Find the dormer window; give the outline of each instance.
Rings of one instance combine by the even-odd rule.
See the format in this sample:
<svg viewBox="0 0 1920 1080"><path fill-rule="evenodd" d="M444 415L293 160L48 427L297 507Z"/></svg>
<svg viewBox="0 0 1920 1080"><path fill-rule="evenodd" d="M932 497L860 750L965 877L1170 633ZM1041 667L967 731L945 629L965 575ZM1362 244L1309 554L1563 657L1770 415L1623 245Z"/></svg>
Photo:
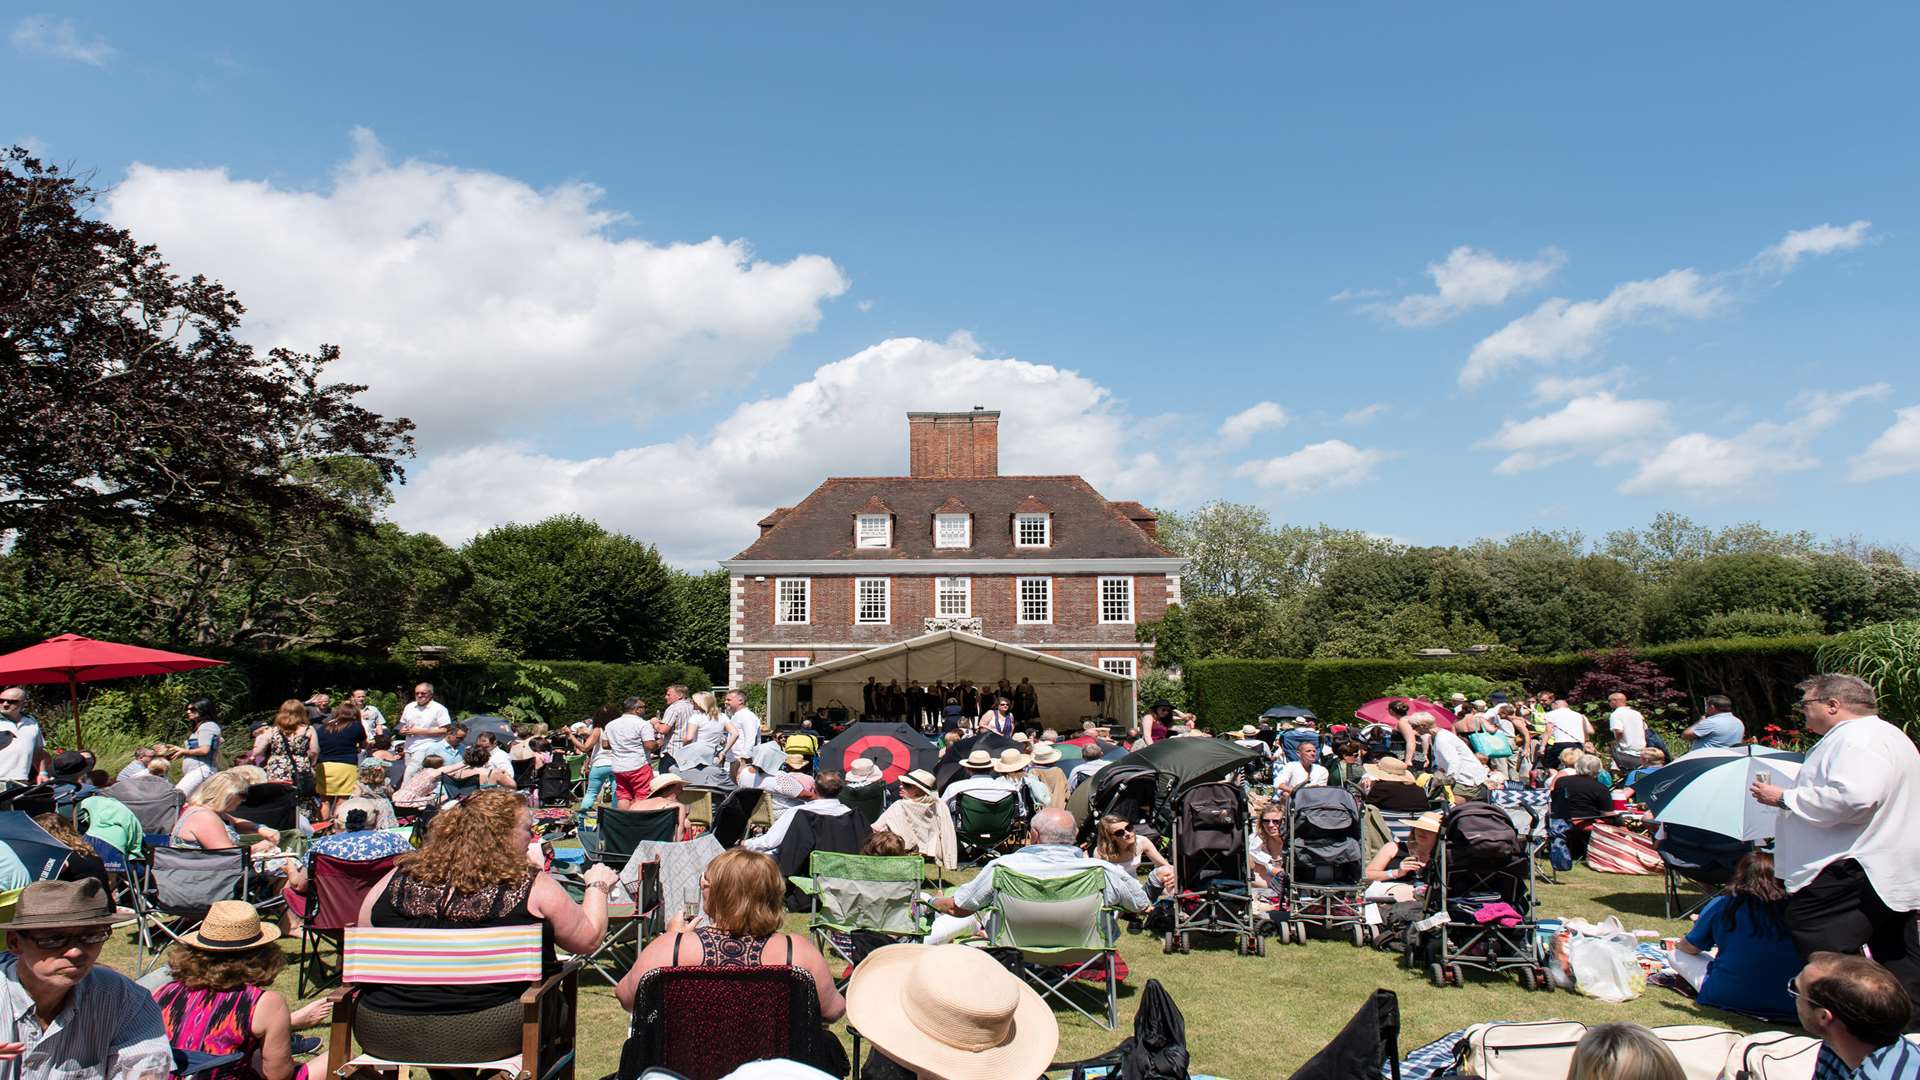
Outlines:
<svg viewBox="0 0 1920 1080"><path fill-rule="evenodd" d="M971 546L971 516L963 513L940 513L935 516L935 548L963 549Z"/></svg>
<svg viewBox="0 0 1920 1080"><path fill-rule="evenodd" d="M856 518L856 547L866 549L884 549L891 547L891 515L884 514L860 513Z"/></svg>
<svg viewBox="0 0 1920 1080"><path fill-rule="evenodd" d="M1019 548L1044 547L1050 546L1050 513L1019 513L1015 515L1014 526L1015 546Z"/></svg>

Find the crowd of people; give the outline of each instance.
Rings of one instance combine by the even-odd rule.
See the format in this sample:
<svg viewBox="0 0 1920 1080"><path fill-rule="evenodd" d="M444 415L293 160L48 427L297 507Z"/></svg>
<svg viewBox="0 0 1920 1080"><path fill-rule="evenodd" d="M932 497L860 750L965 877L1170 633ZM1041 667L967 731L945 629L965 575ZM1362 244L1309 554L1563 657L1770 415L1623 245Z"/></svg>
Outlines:
<svg viewBox="0 0 1920 1080"><path fill-rule="evenodd" d="M176 1050L242 1054L252 1075L278 1080L324 1072L324 1057L305 1057L298 1030L327 1020L325 1000L297 1006L272 989L304 912L313 857L398 861L368 891L357 921L370 927L541 927L545 963L600 947L620 877L603 864L567 872L538 834L543 813L675 810L681 840L697 834L680 794L689 787L764 790L773 823L699 866L699 903L672 916L619 980L616 996L630 1010L645 973L664 967L797 967L811 977L822 1023L845 1017L905 1076L1038 1076L1058 1046L1054 1015L1032 990L984 951L962 946L995 903L995 869L1048 878L1099 868L1108 907L1139 915L1175 891L1164 849L1123 815L1076 819L1067 800L1118 756L1165 739L1221 737L1247 749L1259 766L1240 777L1254 794L1247 876L1257 889L1274 889L1287 872L1286 804L1310 787L1346 788L1364 805L1412 817L1407 832L1372 849L1364 870L1367 900L1392 904L1415 896L1450 806L1490 799L1505 787L1547 789L1550 819L1567 824L1614 814L1633 787L1691 749L1740 745L1744 725L1718 697L1673 750L1621 694L1597 724L1558 696L1448 703L1449 717L1405 706L1379 727L1257 720L1214 737L1162 700L1124 732L1090 724L1074 733L1079 760L1062 760L1063 736L1023 710L1021 687L974 688L976 715L953 686L903 687L896 703L951 743L981 733L1004 735L1008 745L955 757L956 777L817 761L820 733L804 727L777 739L740 694L667 688L658 711L639 695L566 728L469 731L422 682L392 724L364 693L286 701L231 761L212 701L188 704L179 741L144 747L113 777L79 751L50 753L18 687L0 691L1 781L47 787L50 833L71 832L75 853L59 881L31 882L0 844L0 887L21 889L0 974L14 1035L0 1049L21 1076L167 1076ZM1821 1080L1920 1076L1920 1059L1899 1034L1913 1029L1920 982L1920 876L1910 855L1920 831L1920 753L1900 730L1876 717L1873 688L1847 675L1803 682L1799 708L1817 742L1791 782L1754 784L1750 797L1781 812L1775 844L1744 854L1726 888L1702 910L1674 956L1704 1004L1800 1025L1823 1040ZM925 939L866 949L847 983L809 937L785 930L787 846L825 834L828 819L853 819L863 789L879 811L858 830L862 853L919 855L943 871L958 865L957 800L1017 800L1023 831L959 887L930 901L936 916ZM133 811L155 799L176 801L169 845L213 851L248 847L263 884L253 896L220 903L168 953L165 982L145 989L96 963L111 928L133 917L113 902L116 885L74 826L134 856L146 839ZM455 1066L518 1051L523 984L365 986L356 1001L354 1037L369 1054ZM1666 1076L1671 1054L1644 1030L1609 1024L1582 1040L1571 1076L1611 1080ZM259 821L260 791L285 791L290 819ZM844 1077L847 1065L830 1036L810 1066ZM873 716L895 715L894 687L870 683Z"/></svg>

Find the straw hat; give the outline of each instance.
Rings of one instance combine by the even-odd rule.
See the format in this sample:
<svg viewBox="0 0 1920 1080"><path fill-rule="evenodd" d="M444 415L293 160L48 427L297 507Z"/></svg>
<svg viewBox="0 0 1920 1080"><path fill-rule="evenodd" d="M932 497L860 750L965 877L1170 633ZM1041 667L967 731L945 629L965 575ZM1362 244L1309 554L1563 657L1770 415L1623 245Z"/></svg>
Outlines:
<svg viewBox="0 0 1920 1080"><path fill-rule="evenodd" d="M1002 750L998 758L993 761L992 767L995 772L1005 774L1017 773L1027 768L1032 762L1032 757L1016 748L1011 747Z"/></svg>
<svg viewBox="0 0 1920 1080"><path fill-rule="evenodd" d="M995 763L993 757L984 749L975 749L961 763L963 767L969 770L983 770L992 769Z"/></svg>
<svg viewBox="0 0 1920 1080"><path fill-rule="evenodd" d="M902 775L899 780L903 784L928 793L935 793L937 781L931 773L923 769L914 769Z"/></svg>
<svg viewBox="0 0 1920 1080"><path fill-rule="evenodd" d="M1034 765L1045 766L1057 763L1060 759L1060 753L1054 744L1042 742L1036 745L1030 759Z"/></svg>
<svg viewBox="0 0 1920 1080"><path fill-rule="evenodd" d="M16 902L13 918L4 925L5 930L61 929L109 926L133 921L137 917L133 910L115 907L111 897L99 880L91 877L76 881L46 881L29 884L21 892Z"/></svg>
<svg viewBox="0 0 1920 1080"><path fill-rule="evenodd" d="M263 924L254 905L241 900L222 900L211 905L199 929L181 937L181 943L196 949L215 952L248 950L273 942L282 935L277 925Z"/></svg>
<svg viewBox="0 0 1920 1080"><path fill-rule="evenodd" d="M1260 733L1258 726L1250 724L1242 726L1237 733L1239 737L1248 739L1257 738Z"/></svg>
<svg viewBox="0 0 1920 1080"><path fill-rule="evenodd" d="M845 773L846 781L853 783L870 783L884 780L883 772L876 762L870 758L862 757L855 760Z"/></svg>
<svg viewBox="0 0 1920 1080"><path fill-rule="evenodd" d="M1026 731L1016 731L1011 737L1015 742L1023 745L1031 742L1031 737Z"/></svg>
<svg viewBox="0 0 1920 1080"><path fill-rule="evenodd" d="M1372 779L1399 782L1411 782L1413 778L1406 764L1400 759L1390 756L1381 758L1365 767L1365 774Z"/></svg>
<svg viewBox="0 0 1920 1080"><path fill-rule="evenodd" d="M1457 704L1464 703L1468 701L1467 695L1461 692L1455 692L1450 695L1450 702Z"/></svg>
<svg viewBox="0 0 1920 1080"><path fill-rule="evenodd" d="M655 776L652 780L650 789L651 793L656 794L667 788L685 785L685 777L669 772Z"/></svg>
<svg viewBox="0 0 1920 1080"><path fill-rule="evenodd" d="M808 763L808 759L803 755L795 753L785 754L784 761L787 766L794 769L804 769Z"/></svg>
<svg viewBox="0 0 1920 1080"><path fill-rule="evenodd" d="M1420 815L1411 824L1411 828L1417 830L1438 833L1441 829L1442 819L1440 813L1430 811Z"/></svg>
<svg viewBox="0 0 1920 1080"><path fill-rule="evenodd" d="M871 953L855 970L847 991L847 1021L887 1056L917 1074L949 1080L1000 1080L1041 1075L1051 1062L1059 1043L1058 1021L1041 997L982 950L960 945L929 946L909 943L886 946Z"/></svg>

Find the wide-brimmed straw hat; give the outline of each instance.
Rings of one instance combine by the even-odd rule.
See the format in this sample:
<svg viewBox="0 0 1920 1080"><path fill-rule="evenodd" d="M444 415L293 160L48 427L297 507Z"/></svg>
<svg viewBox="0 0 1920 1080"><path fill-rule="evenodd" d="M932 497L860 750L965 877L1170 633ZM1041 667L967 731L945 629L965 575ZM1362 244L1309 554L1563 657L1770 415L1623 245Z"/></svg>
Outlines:
<svg viewBox="0 0 1920 1080"><path fill-rule="evenodd" d="M656 775L651 781L650 792L656 794L666 788L685 785L686 778L670 771L663 774Z"/></svg>
<svg viewBox="0 0 1920 1080"><path fill-rule="evenodd" d="M1428 811L1413 820L1410 827L1415 830L1437 833L1442 829L1442 816L1436 812Z"/></svg>
<svg viewBox="0 0 1920 1080"><path fill-rule="evenodd" d="M964 768L971 770L985 770L994 768L994 759L985 749L974 749L961 763Z"/></svg>
<svg viewBox="0 0 1920 1080"><path fill-rule="evenodd" d="M1053 743L1042 743L1036 745L1030 758L1034 765L1045 766L1057 763L1060 759L1060 753Z"/></svg>
<svg viewBox="0 0 1920 1080"><path fill-rule="evenodd" d="M903 774L900 778L901 784L913 787L928 793L935 792L937 783L936 779L929 771L922 769L915 769Z"/></svg>
<svg viewBox="0 0 1920 1080"><path fill-rule="evenodd" d="M877 948L856 968L846 993L848 1022L890 1058L916 1074L948 1080L1009 1080L1043 1074L1060 1044L1058 1022L1041 997L982 950L954 944L933 946L908 943Z"/></svg>
<svg viewBox="0 0 1920 1080"><path fill-rule="evenodd" d="M248 950L276 941L282 934L274 924L263 924L257 910L253 905L241 900L222 900L211 905L199 929L180 938L181 943L195 949L212 952Z"/></svg>
<svg viewBox="0 0 1920 1080"><path fill-rule="evenodd" d="M1400 782L1411 782L1412 775L1407 765L1400 759L1390 756L1381 758L1365 767L1365 774L1373 779Z"/></svg>
<svg viewBox="0 0 1920 1080"><path fill-rule="evenodd" d="M1242 725L1237 734L1242 738L1256 738L1260 733L1259 728L1252 724Z"/></svg>
<svg viewBox="0 0 1920 1080"><path fill-rule="evenodd" d="M884 778L883 772L876 762L870 758L862 757L855 760L848 768L845 775L848 781L856 783L866 783L878 781Z"/></svg>
<svg viewBox="0 0 1920 1080"><path fill-rule="evenodd" d="M784 758L784 763L789 767L795 769L802 769L806 767L808 763L808 759L803 755L795 753L787 753Z"/></svg>
<svg viewBox="0 0 1920 1080"><path fill-rule="evenodd" d="M1032 757L1016 748L1009 747L1001 751L1000 755L993 762L992 767L996 773L1008 774L1022 771L1032 764Z"/></svg>
<svg viewBox="0 0 1920 1080"><path fill-rule="evenodd" d="M133 921L137 916L132 910L115 906L110 895L98 879L89 877L78 881L46 881L29 884L21 892L16 902L13 918L3 926L7 931L110 926Z"/></svg>

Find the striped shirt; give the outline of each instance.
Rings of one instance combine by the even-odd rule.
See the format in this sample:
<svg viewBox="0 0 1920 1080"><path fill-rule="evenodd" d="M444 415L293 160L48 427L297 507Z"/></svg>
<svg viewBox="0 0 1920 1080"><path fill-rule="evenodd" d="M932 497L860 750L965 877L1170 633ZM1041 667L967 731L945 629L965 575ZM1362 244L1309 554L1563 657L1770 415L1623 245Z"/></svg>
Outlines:
<svg viewBox="0 0 1920 1080"><path fill-rule="evenodd" d="M1903 1038L1864 1057L1858 1069L1851 1069L1828 1047L1823 1044L1816 1062L1812 1080L1920 1080L1920 1048L1909 1038Z"/></svg>
<svg viewBox="0 0 1920 1080"><path fill-rule="evenodd" d="M159 1007L136 983L117 972L96 966L81 979L52 1023L42 1028L30 995L18 980L15 955L0 952L0 1023L6 1027L0 1038L27 1046L15 1064L18 1076L38 1080L164 1080L172 1069L172 1056Z"/></svg>

